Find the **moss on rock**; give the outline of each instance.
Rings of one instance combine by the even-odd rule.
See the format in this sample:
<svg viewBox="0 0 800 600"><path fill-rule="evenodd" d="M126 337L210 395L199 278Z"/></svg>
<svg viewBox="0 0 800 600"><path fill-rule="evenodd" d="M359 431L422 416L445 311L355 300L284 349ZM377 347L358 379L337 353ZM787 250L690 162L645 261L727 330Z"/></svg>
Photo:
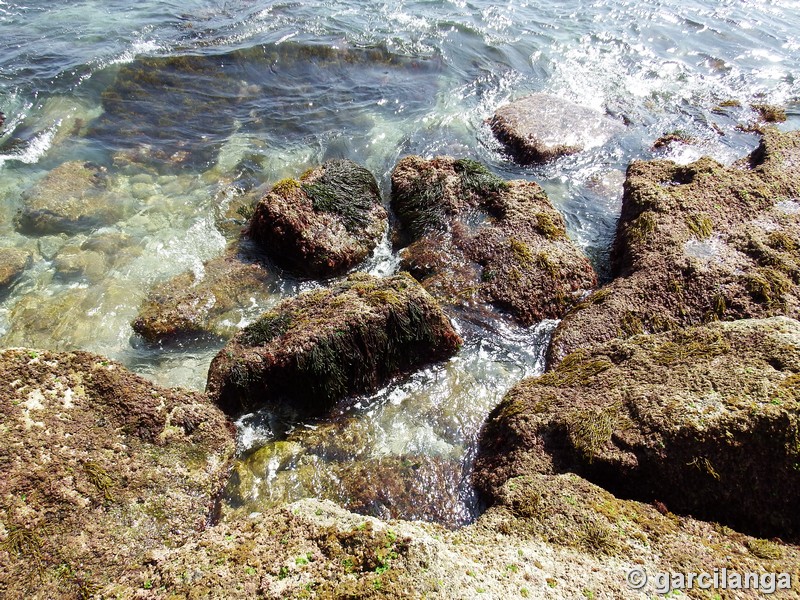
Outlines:
<svg viewBox="0 0 800 600"><path fill-rule="evenodd" d="M800 317L800 212L797 203L800 192L800 132L782 133L774 129L766 129L758 149L728 168L707 157L685 166L662 160L631 163L624 188L623 205L612 253L612 281L604 288L609 297L601 304L583 303L568 313L555 331L547 362L554 365L573 350L613 338L701 324L709 321L767 317L777 315ZM636 318L642 327L625 327Z"/></svg>
<svg viewBox="0 0 800 600"><path fill-rule="evenodd" d="M337 401L347 396L375 389L394 375L436 360L447 358L459 348L461 340L434 300L406 273L381 280L365 274L354 274L328 288L304 293L283 302L237 335L214 359L209 372L208 392L229 415L266 404L279 405L305 413L324 413Z"/></svg>
<svg viewBox="0 0 800 600"><path fill-rule="evenodd" d="M522 181L506 182L475 161L440 156L430 161L412 155L401 160L392 173L392 206L401 223L400 242L408 245L401 253L402 263L431 293L447 305L484 313L486 304L510 314L521 323L528 325L546 318L557 318L587 290L596 284L596 276L587 260L567 237L563 219L550 204L543 190L535 183Z"/></svg>
<svg viewBox="0 0 800 600"><path fill-rule="evenodd" d="M796 506L800 498L800 444L800 406L792 392L800 367L800 322L780 317L771 319L718 322L688 330L630 337L627 341L616 340L568 355L555 370L516 385L490 416L482 431L475 481L487 498L495 501L504 482L515 476L575 471L620 496L662 502L672 511L718 521L758 535L798 538L800 529Z"/></svg>
<svg viewBox="0 0 800 600"><path fill-rule="evenodd" d="M309 277L329 277L346 271L364 260L375 247L380 236L386 227L386 212L382 205L379 189L374 176L366 169L349 160L332 160L306 174L299 180L286 179L277 183L257 204L249 226L249 235L264 248L271 258L280 266Z"/></svg>
<svg viewBox="0 0 800 600"><path fill-rule="evenodd" d="M0 352L0 525L0 595L10 598L87 598L129 574L138 574L155 552L180 545L206 527L212 517L214 498L223 484L234 449L233 428L203 394L157 387L103 357L81 352L63 354L17 349Z"/></svg>

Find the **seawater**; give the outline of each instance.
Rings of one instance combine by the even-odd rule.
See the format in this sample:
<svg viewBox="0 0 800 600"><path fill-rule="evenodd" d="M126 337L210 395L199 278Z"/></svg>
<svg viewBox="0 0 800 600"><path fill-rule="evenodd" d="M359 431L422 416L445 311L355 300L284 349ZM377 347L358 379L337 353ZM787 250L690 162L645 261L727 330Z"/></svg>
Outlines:
<svg viewBox="0 0 800 600"><path fill-rule="evenodd" d="M7 116L0 138L0 245L28 250L32 264L0 305L0 344L62 350L79 348L102 353L161 383L203 389L209 362L223 342L152 347L135 338L129 325L151 285L190 269L201 275L203 262L222 253L238 231L233 207L285 176L295 176L329 158L350 158L367 166L378 178L388 203L390 170L401 156L446 154L477 159L503 177L537 180L566 219L569 233L605 277L626 166L633 160L663 157L685 163L707 154L727 164L751 151L758 139L736 127L756 119L749 105L764 102L788 108L787 130L800 125L800 2L790 0L665 3L657 1L531 2L520 1L316 2L199 1L163 2L0 0L0 108ZM246 415L239 420L240 461L226 495L231 509L247 511L307 495L324 495L374 515L432 519L455 525L470 521L479 509L468 481L477 433L485 416L515 381L542 371L542 355L555 322L524 329L503 321L487 324L455 322L467 342L457 357L399 380L372 395L344 402L328 421L293 424L288 430L268 413ZM540 90L597 109L626 124L625 134L598 148L540 167L519 167L505 158L484 122L504 102ZM57 165L70 160L89 161L104 168L123 217L100 228L43 235L21 234L13 222L27 191ZM240 312L239 327L283 298L320 284L276 275L264 300ZM364 269L383 275L396 271L398 261L386 238ZM99 247L93 269L64 270L58 256ZM653 140L678 129L697 141L653 151ZM353 494L363 486L375 488L372 494ZM718 108L733 99L740 107Z"/></svg>

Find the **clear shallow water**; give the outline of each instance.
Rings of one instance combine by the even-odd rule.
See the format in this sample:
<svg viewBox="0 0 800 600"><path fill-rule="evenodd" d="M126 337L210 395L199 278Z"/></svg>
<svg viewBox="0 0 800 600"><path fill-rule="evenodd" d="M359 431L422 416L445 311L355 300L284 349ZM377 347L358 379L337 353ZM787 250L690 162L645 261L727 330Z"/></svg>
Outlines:
<svg viewBox="0 0 800 600"><path fill-rule="evenodd" d="M0 109L8 116L0 140L0 246L22 247L31 254L31 266L0 304L0 343L61 349L82 348L103 353L164 384L203 388L208 364L220 345L152 348L133 337L130 324L150 286L223 253L240 226L230 208L264 186L330 158L347 157L367 165L380 181L388 202L389 173L400 156L448 154L479 159L503 177L539 180L566 219L570 235L588 252L603 275L618 212L624 170L632 159L665 156L685 163L705 153L727 163L751 150L757 139L735 128L754 119L750 103L780 104L789 110L788 129L800 125L800 2L683 2L679 8L657 1L599 0L595 2L287 2L49 2L0 2ZM456 523L467 521L476 509L467 478L479 423L513 383L537 371L551 323L529 331L498 323L496 331L458 322L468 342L452 362L426 370L346 406L332 424L306 423L275 440L267 415L242 419L239 485L229 489L232 506L244 510L288 497L322 493L347 503L368 472L385 481L394 473L403 485L357 506L380 515L411 504L424 507L404 515ZM533 91L544 91L603 111L627 124L626 133L604 146L542 167L521 168L504 159L483 122L499 104ZM94 228L43 235L21 234L13 222L28 189L60 163L87 160L106 169L108 195L123 208L120 218ZM264 302L241 315L243 323L286 296L317 284L276 277ZM365 268L380 275L395 271L397 262L386 240ZM652 151L653 140L677 129L697 139L697 144ZM714 109L727 100L738 100L742 108ZM346 454L333 441L348 439ZM77 268L64 257L82 256Z"/></svg>

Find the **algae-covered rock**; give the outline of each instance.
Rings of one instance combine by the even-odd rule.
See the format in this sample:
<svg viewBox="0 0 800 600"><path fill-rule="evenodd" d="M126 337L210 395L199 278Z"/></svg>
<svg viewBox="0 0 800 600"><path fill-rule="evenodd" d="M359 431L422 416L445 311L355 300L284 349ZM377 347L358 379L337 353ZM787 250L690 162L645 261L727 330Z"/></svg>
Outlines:
<svg viewBox="0 0 800 600"><path fill-rule="evenodd" d="M250 515L239 515L212 528L185 546L159 555L137 579L129 577L103 590L109 597L236 598L261 597L278 600L300 598L550 598L568 600L579 598L617 598L644 600L669 593L675 586L656 577L658 573L719 572L788 573L771 581L765 578L763 589L775 591L775 598L793 598L795 593L786 586L797 585L800 556L797 547L745 536L728 529L660 512L652 506L621 500L574 475L514 479L505 487L503 501L490 509L477 523L454 532L433 524L398 520L386 522L348 512L330 502L309 499ZM625 576L635 568L651 576L641 589L630 587ZM738 591L726 590L727 598L761 598L759 590L743 590L741 579ZM695 588L688 596L707 599L706 590ZM153 592L142 591L143 580Z"/></svg>
<svg viewBox="0 0 800 600"><path fill-rule="evenodd" d="M150 292L132 326L134 331L150 342L168 342L192 337L229 336L240 319L236 318L232 321L231 316L257 303L257 299L264 301L269 294L269 271L259 263L244 262L234 255L227 255L205 262L201 277L193 272L183 273L165 282L156 285Z"/></svg>
<svg viewBox="0 0 800 600"><path fill-rule="evenodd" d="M158 387L100 356L81 352L63 354L17 349L0 352L0 521L0 595L9 598L86 598L128 573L138 574L153 552L178 546L206 527L212 516L214 497L223 484L234 448L233 428L203 394Z"/></svg>
<svg viewBox="0 0 800 600"><path fill-rule="evenodd" d="M482 431L474 481L486 496L493 499L506 479L521 475L574 471L619 495L664 503L670 510L715 520L761 535L797 538L800 533L800 516L796 510L800 497L800 403L800 322L778 316L771 319L715 323L683 331L637 336L570 353L555 370L518 384L491 413Z"/></svg>
<svg viewBox="0 0 800 600"><path fill-rule="evenodd" d="M521 164L539 163L601 145L623 130L623 126L595 110L579 106L558 97L547 94L537 93L514 101L497 109L489 124L494 134L505 146L515 160Z"/></svg>
<svg viewBox="0 0 800 600"><path fill-rule="evenodd" d="M373 175L366 169L349 160L331 160L303 175L299 180L285 179L275 185L257 204L249 226L249 235L263 247L276 264L300 274L312 277L329 277L346 271L364 260L372 252L387 224L387 214L381 203L379 188Z"/></svg>
<svg viewBox="0 0 800 600"><path fill-rule="evenodd" d="M588 290L596 285L596 276L588 261L567 236L563 220L538 184L524 181L507 182L493 175L482 165L472 160L441 157L430 160L411 155L401 160L392 172L392 206L403 228L401 234L409 244L402 252L402 264L437 299L454 306L483 310L486 303L497 309L508 312L525 326L547 318L558 318Z"/></svg>
<svg viewBox="0 0 800 600"><path fill-rule="evenodd" d="M29 264L31 259L30 253L23 250L12 248L0 248L0 295L6 292L11 285L17 281Z"/></svg>
<svg viewBox="0 0 800 600"><path fill-rule="evenodd" d="M76 161L70 161L61 164L51 171L24 194L22 207L16 219L17 229L22 233L39 235L66 232L71 233L88 230L113 223L120 219L124 212L122 204L111 194L107 193L108 185L106 169L97 165Z"/></svg>
<svg viewBox="0 0 800 600"><path fill-rule="evenodd" d="M554 334L548 358L552 365L574 350L617 337L675 329L720 319L725 320L783 315L800 317L800 160L800 132L783 133L768 128L758 148L748 157L728 167L706 157L684 167L665 160L632 162L628 170L621 215L612 252L612 275L616 278L566 315Z"/></svg>
<svg viewBox="0 0 800 600"><path fill-rule="evenodd" d="M326 288L303 293L283 302L237 334L213 360L210 368L207 390L217 404L230 415L264 405L280 406L303 413L324 413L337 401L349 395L376 389L394 375L450 356L459 348L461 340L435 301L406 273L383 279L359 273Z"/></svg>

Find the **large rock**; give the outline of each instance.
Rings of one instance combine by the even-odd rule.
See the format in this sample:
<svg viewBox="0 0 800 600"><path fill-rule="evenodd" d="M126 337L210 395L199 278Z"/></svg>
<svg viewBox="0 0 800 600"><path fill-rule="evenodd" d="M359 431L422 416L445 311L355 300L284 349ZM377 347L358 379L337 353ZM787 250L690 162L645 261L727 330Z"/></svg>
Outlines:
<svg viewBox="0 0 800 600"><path fill-rule="evenodd" d="M502 500L471 526L453 532L429 523L402 521L385 522L350 513L330 503L310 499L223 522L182 547L159 555L137 578L129 577L104 590L106 597L237 598L261 597L278 600L293 598L548 598L570 600L578 598L617 598L647 600L679 587L657 573L726 573L726 598L760 598L758 589L743 590L742 573L758 573L762 590L775 590L775 598L793 598L800 558L797 547L748 537L726 528L658 512L655 507L618 498L574 475L515 478L505 486ZM625 581L627 572L648 573L651 580L636 590ZM770 580L769 573L789 573Z"/></svg>
<svg viewBox="0 0 800 600"><path fill-rule="evenodd" d="M571 154L602 145L623 130L623 126L595 110L579 106L558 97L541 93L537 93L517 100L497 109L489 124L494 134L506 147L514 159L522 165L544 162L560 156Z"/></svg>
<svg viewBox="0 0 800 600"><path fill-rule="evenodd" d="M366 169L349 160L331 160L303 175L299 180L285 179L275 185L258 203L249 225L249 235L262 246L278 265L309 277L329 277L346 271L366 259L377 244L379 237L387 225L387 214L382 205L378 185L373 175Z"/></svg>
<svg viewBox="0 0 800 600"><path fill-rule="evenodd" d="M23 250L12 248L0 248L0 296L7 292L9 287L18 280L30 262L31 257L29 253Z"/></svg>
<svg viewBox="0 0 800 600"><path fill-rule="evenodd" d="M349 395L376 389L394 375L451 356L459 347L462 341L437 303L405 272L382 280L359 272L325 289L314 290L284 301L236 335L214 359L210 367L207 390L218 405L231 415L269 403L303 413L324 413L337 401Z"/></svg>
<svg viewBox="0 0 800 600"><path fill-rule="evenodd" d="M158 387L97 355L80 352L61 354L18 349L0 352L0 522L0 596L8 598L88 598L127 573L137 576L154 551L179 546L207 526L213 515L214 497L223 484L234 449L233 428L203 394Z"/></svg>
<svg viewBox="0 0 800 600"><path fill-rule="evenodd" d="M109 193L106 169L91 163L68 161L52 170L23 195L23 205L16 219L17 229L22 233L39 235L65 232L70 233L89 230L116 222L123 216L124 207L115 195Z"/></svg>
<svg viewBox="0 0 800 600"><path fill-rule="evenodd" d="M192 272L183 273L165 282L156 285L150 292L136 319L132 323L133 330L149 342L160 343L187 339L192 337L229 336L239 321L243 310L266 299L268 295L269 272L259 263L244 262L233 254L204 262L202 276Z"/></svg>
<svg viewBox="0 0 800 600"><path fill-rule="evenodd" d="M568 353L593 343L645 332L659 332L721 319L726 320L777 315L800 316L800 167L800 132L784 133L771 129L765 131L760 146L748 157L727 168L707 157L684 167L669 161L634 162L628 169L621 215L612 254L612 275L616 278L569 313L554 333L548 363L555 364Z"/></svg>
<svg viewBox="0 0 800 600"><path fill-rule="evenodd" d="M392 206L403 228L401 234L409 244L401 253L402 264L436 298L448 304L473 310L484 309L486 303L511 315L522 324L529 325L547 318L558 318L596 284L596 276L588 261L567 236L563 220L538 184L524 181L507 182L491 174L483 165L471 160L440 157L430 160L411 155L401 160L392 172Z"/></svg>
<svg viewBox="0 0 800 600"><path fill-rule="evenodd" d="M800 470L800 322L778 316L772 319L720 322L679 332L636 336L626 340L616 340L568 355L555 370L518 384L491 413L481 433L480 451L476 464L475 483L489 499L496 498L503 483L513 476L573 471L621 496L662 502L671 510L722 522L761 535L797 538L800 533Z"/></svg>

